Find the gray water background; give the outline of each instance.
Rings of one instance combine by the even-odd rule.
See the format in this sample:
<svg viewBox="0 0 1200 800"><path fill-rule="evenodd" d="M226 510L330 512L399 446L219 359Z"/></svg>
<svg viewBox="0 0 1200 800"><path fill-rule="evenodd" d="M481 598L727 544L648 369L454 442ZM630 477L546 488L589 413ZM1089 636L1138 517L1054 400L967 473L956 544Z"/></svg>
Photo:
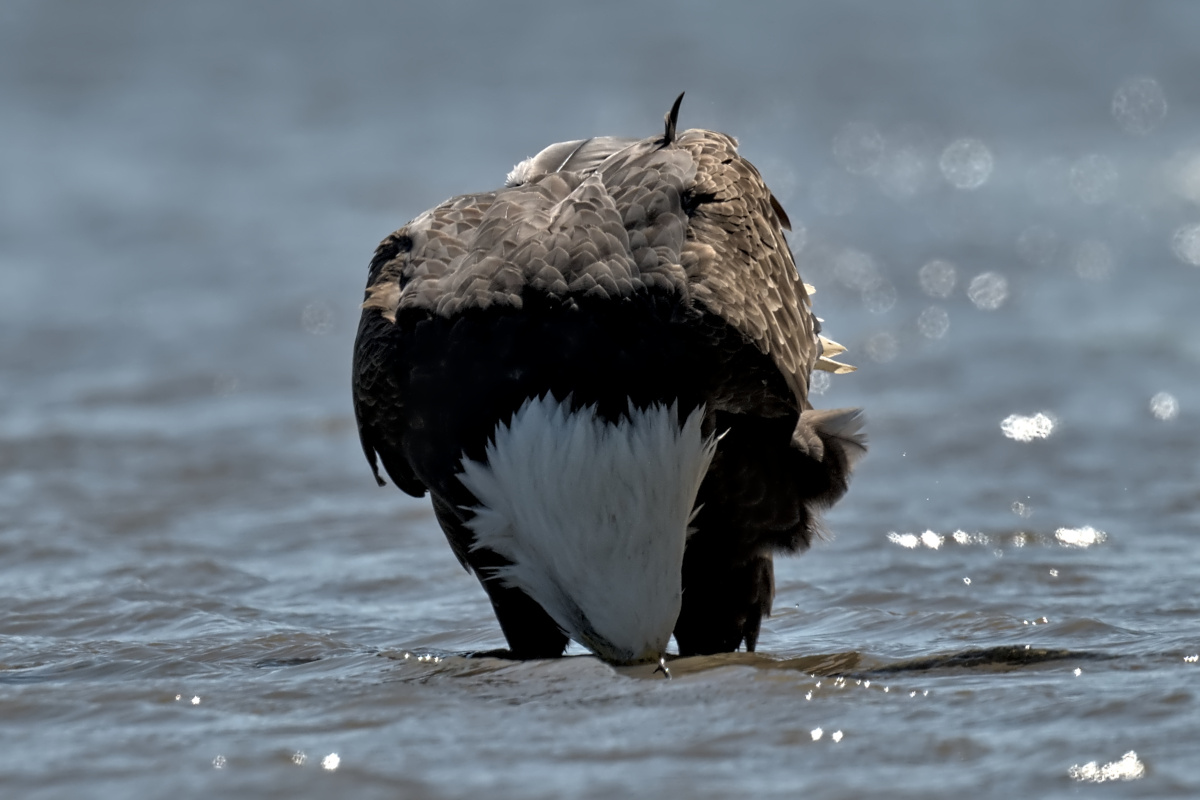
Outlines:
<svg viewBox="0 0 1200 800"><path fill-rule="evenodd" d="M1200 5L1164 2L650 3L180 3L5 0L0 6L0 795L7 797L492 797L735 796L835 798L1200 796L1200 427L1200 207ZM827 328L860 371L834 379L817 404L865 406L873 445L846 499L826 518L831 535L803 557L779 563L777 603L757 653L676 662L672 682L586 657L522 664L461 656L504 643L478 584L457 566L425 503L375 486L357 444L348 394L350 351L368 259L380 237L448 195L496 186L514 163L550 142L596 134L652 135L677 92L687 89L680 124L736 134L796 223L791 242ZM1053 424L1049 437L1023 442L1005 436L1004 419L1041 413Z"/></svg>

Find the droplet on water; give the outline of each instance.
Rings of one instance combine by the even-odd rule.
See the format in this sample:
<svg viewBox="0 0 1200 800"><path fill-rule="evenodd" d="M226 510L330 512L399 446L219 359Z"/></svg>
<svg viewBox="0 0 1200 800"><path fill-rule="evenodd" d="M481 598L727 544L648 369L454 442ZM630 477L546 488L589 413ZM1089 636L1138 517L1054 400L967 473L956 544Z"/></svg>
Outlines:
<svg viewBox="0 0 1200 800"><path fill-rule="evenodd" d="M993 169L993 158L990 150L983 142L969 137L953 141L942 153L939 164L942 175L952 185L961 190L975 190L982 186L989 178Z"/></svg>
<svg viewBox="0 0 1200 800"><path fill-rule="evenodd" d="M1159 392L1152 397L1150 401L1150 409L1153 415L1159 420L1168 421L1175 419L1178 415L1179 411L1179 407L1177 399L1169 393L1165 392Z"/></svg>
<svg viewBox="0 0 1200 800"><path fill-rule="evenodd" d="M918 329L923 336L929 339L940 339L947 333L949 326L949 316L945 309L939 306L930 306L923 310L919 316L917 323Z"/></svg>
<svg viewBox="0 0 1200 800"><path fill-rule="evenodd" d="M869 123L861 122L851 122L844 124L833 140L833 155L838 164L848 172L855 175L866 175L873 174L877 171L885 149L885 141L878 129Z"/></svg>
<svg viewBox="0 0 1200 800"><path fill-rule="evenodd" d="M1172 248L1176 256L1184 262L1194 266L1200 266L1200 223L1196 223L1179 227L1174 233L1172 239Z"/></svg>
<svg viewBox="0 0 1200 800"><path fill-rule="evenodd" d="M303 766L307 760L306 754L302 751L296 751L291 757L291 762L298 766Z"/></svg>
<svg viewBox="0 0 1200 800"><path fill-rule="evenodd" d="M996 310L1004 303L1008 296L1008 282L1004 276L995 272L984 272L973 278L968 287L967 292L968 297L975 306L982 310Z"/></svg>
<svg viewBox="0 0 1200 800"><path fill-rule="evenodd" d="M1140 77L1126 80L1118 86L1114 93L1111 106L1112 115L1121 129L1128 133L1136 135L1146 135L1156 128L1164 119L1168 110L1167 100L1161 86L1155 79L1148 77Z"/></svg>
<svg viewBox="0 0 1200 800"><path fill-rule="evenodd" d="M924 264L918 272L918 280L923 291L929 296L942 299L947 298L952 294L956 284L957 277L955 265L945 260L935 259Z"/></svg>
<svg viewBox="0 0 1200 800"><path fill-rule="evenodd" d="M212 762L212 766L216 769L223 769L226 763L226 758L222 755L218 755L213 758Z"/></svg>
<svg viewBox="0 0 1200 800"><path fill-rule="evenodd" d="M1083 202L1089 205L1097 205L1108 201L1115 195L1118 173L1112 160L1105 156L1093 153L1082 156L1072 164L1070 171L1070 184L1077 197Z"/></svg>

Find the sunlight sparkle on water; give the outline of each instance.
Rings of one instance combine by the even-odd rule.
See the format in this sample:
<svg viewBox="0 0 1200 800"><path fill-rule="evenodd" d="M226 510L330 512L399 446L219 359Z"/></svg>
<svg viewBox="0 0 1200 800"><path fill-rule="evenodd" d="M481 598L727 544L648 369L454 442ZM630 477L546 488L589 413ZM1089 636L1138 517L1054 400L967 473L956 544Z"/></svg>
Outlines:
<svg viewBox="0 0 1200 800"><path fill-rule="evenodd" d="M959 545L977 544L978 545L986 545L990 543L989 539L985 534L979 533L969 533L960 529L956 529L951 535L952 539Z"/></svg>
<svg viewBox="0 0 1200 800"><path fill-rule="evenodd" d="M1029 442L1035 439L1044 439L1051 435L1055 425L1055 420L1042 411L1032 416L1023 416L1015 414L1006 417L1001 423L1002 433L1008 438L1021 442Z"/></svg>
<svg viewBox="0 0 1200 800"><path fill-rule="evenodd" d="M1178 402L1174 396L1166 392L1159 392L1152 397L1150 403L1150 409L1152 413L1158 420L1169 421L1174 419L1178 416L1179 408Z"/></svg>
<svg viewBox="0 0 1200 800"><path fill-rule="evenodd" d="M322 759L321 764L322 768L329 771L333 771L339 768L340 762L340 756L336 753L330 753Z"/></svg>
<svg viewBox="0 0 1200 800"><path fill-rule="evenodd" d="M1145 776L1145 766L1139 759L1135 751L1130 750L1119 760L1099 766L1097 762L1089 762L1083 765L1075 765L1069 768L1068 773L1071 778L1077 781L1098 783L1119 780L1125 781L1139 779Z"/></svg>
<svg viewBox="0 0 1200 800"><path fill-rule="evenodd" d="M832 741L836 743L841 741L843 737L843 732L840 730L834 732L831 736Z"/></svg>
<svg viewBox="0 0 1200 800"><path fill-rule="evenodd" d="M1055 537L1063 546L1070 547L1084 548L1101 543L1107 538L1107 534L1090 526L1084 526L1079 528L1058 528L1055 533Z"/></svg>
<svg viewBox="0 0 1200 800"><path fill-rule="evenodd" d="M994 164L991 152L985 144L977 139L963 138L952 142L942 153L939 164L942 175L952 185L961 190L974 190L985 184L992 172Z"/></svg>
<svg viewBox="0 0 1200 800"><path fill-rule="evenodd" d="M819 727L811 730L811 736L813 741L817 741L821 739L824 733L823 729Z"/></svg>
<svg viewBox="0 0 1200 800"><path fill-rule="evenodd" d="M994 272L984 272L973 278L967 288L967 296L978 309L991 311L998 309L1007 299L1009 292L1007 279L1001 274Z"/></svg>
<svg viewBox="0 0 1200 800"><path fill-rule="evenodd" d="M1128 133L1136 135L1146 135L1156 128L1166 116L1168 109L1168 104L1161 86L1155 79L1148 77L1130 78L1121 83L1114 92L1111 107L1112 115L1121 129Z"/></svg>
<svg viewBox="0 0 1200 800"><path fill-rule="evenodd" d="M1186 663L1195 663L1200 662L1200 654L1195 654L1183 657Z"/></svg>

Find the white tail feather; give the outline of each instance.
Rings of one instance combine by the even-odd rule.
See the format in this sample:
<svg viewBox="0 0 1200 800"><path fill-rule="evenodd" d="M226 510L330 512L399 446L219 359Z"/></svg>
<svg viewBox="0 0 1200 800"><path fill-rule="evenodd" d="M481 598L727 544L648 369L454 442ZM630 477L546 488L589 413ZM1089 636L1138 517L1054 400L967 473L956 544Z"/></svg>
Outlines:
<svg viewBox="0 0 1200 800"><path fill-rule="evenodd" d="M701 436L702 411L697 409L681 424L674 405L634 409L616 425L600 420L591 406L571 413L567 405L548 397L527 400L508 426L498 425L485 464L464 460L460 481L481 503L469 524L476 536L475 547L488 547L513 563L496 572L508 584L524 591L537 601L567 634L608 660L619 662L655 660L664 652L682 604L681 567L688 528L699 488L716 447L716 439Z"/></svg>

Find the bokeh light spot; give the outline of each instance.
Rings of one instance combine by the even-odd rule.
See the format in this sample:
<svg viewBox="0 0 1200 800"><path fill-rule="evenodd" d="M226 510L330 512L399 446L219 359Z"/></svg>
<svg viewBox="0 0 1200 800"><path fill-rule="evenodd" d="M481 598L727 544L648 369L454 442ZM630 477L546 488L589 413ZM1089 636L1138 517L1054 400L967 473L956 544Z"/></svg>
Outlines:
<svg viewBox="0 0 1200 800"><path fill-rule="evenodd" d="M1177 399L1171 394L1167 392L1158 392L1150 400L1150 409L1153 416L1160 420L1169 421L1174 419L1178 416L1179 410L1179 405Z"/></svg>
<svg viewBox="0 0 1200 800"><path fill-rule="evenodd" d="M947 298L953 293L957 279L957 271L953 264L944 260L936 259L928 262L921 267L918 273L919 284L924 292L929 296L942 299Z"/></svg>
<svg viewBox="0 0 1200 800"><path fill-rule="evenodd" d="M1007 279L1001 274L994 272L985 272L973 278L968 287L967 292L968 297L975 306L982 310L996 310L1006 301L1009 292Z"/></svg>
<svg viewBox="0 0 1200 800"><path fill-rule="evenodd" d="M1151 132L1165 119L1168 109L1168 104L1162 87L1155 79L1148 77L1131 78L1121 83L1114 92L1111 107L1111 112L1119 127L1126 132L1135 135L1145 135Z"/></svg>
<svg viewBox="0 0 1200 800"><path fill-rule="evenodd" d="M942 153L939 164L942 175L954 187L964 190L974 190L986 183L992 172L994 163L991 151L983 142L976 139L964 138L952 142Z"/></svg>

